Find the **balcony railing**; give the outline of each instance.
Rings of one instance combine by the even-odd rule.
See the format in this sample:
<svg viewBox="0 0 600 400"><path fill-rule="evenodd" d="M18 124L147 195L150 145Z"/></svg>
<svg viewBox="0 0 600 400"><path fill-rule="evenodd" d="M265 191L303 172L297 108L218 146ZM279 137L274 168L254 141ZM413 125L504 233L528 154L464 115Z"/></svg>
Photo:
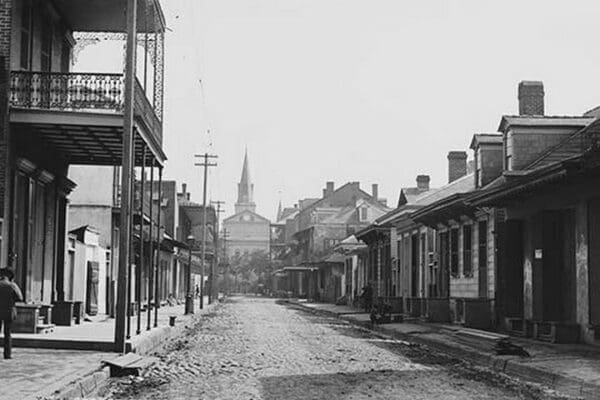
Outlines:
<svg viewBox="0 0 600 400"><path fill-rule="evenodd" d="M124 79L122 74L57 73L49 72L11 71L10 100L11 106L22 108L60 110L68 111L75 110L107 110L122 112L124 101Z"/></svg>
<svg viewBox="0 0 600 400"><path fill-rule="evenodd" d="M120 74L40 72L24 71L12 71L10 82L10 103L12 107L31 109L39 109L63 111L100 111L122 113L124 105L124 76ZM136 79L134 88L135 110L135 115L142 119L158 143L162 147L162 124L141 85Z"/></svg>

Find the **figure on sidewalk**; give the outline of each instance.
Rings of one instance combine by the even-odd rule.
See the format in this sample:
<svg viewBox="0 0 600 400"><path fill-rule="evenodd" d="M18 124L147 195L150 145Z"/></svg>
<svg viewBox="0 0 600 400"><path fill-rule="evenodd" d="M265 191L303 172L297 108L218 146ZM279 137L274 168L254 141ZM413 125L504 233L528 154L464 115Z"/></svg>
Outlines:
<svg viewBox="0 0 600 400"><path fill-rule="evenodd" d="M22 293L17 284L13 282L14 277L14 273L10 270L6 268L0 268L0 330L4 324L4 359L11 359L12 342L11 333L12 323L16 317L16 310L15 303L23 300Z"/></svg>
<svg viewBox="0 0 600 400"><path fill-rule="evenodd" d="M364 287L363 287L361 296L363 299L365 310L367 313L371 310L373 302L373 289L370 282Z"/></svg>

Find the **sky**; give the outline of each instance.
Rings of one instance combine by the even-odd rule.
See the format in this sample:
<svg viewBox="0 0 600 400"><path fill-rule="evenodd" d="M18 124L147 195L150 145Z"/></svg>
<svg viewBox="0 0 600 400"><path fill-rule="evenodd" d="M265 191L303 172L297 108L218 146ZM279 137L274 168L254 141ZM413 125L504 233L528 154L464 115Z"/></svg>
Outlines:
<svg viewBox="0 0 600 400"><path fill-rule="evenodd" d="M580 114L600 103L600 53L597 18L600 13L598 1L514 0L493 1L469 0L162 0L168 30L166 43L164 146L168 159L164 178L187 183L193 199L201 202L202 170L194 165L194 155L206 152L218 155L218 167L210 169L208 190L210 199L225 201L226 216L232 214L245 150L247 146L258 212L273 220L280 199L284 206L291 206L301 198L320 197L326 181L334 181L337 187L349 181L359 181L363 190L370 191L371 183L378 183L380 195L395 205L401 187L414 186L417 174L430 174L433 188L447 183L447 151L467 150L473 133L496 132L502 114L517 114L517 85L520 80L542 80L545 86L547 115Z"/></svg>

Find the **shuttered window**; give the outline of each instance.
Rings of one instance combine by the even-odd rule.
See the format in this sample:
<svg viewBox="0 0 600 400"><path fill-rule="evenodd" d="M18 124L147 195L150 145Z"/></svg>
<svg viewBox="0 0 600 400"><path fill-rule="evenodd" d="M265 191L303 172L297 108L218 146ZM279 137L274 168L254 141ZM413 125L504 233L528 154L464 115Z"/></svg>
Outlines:
<svg viewBox="0 0 600 400"><path fill-rule="evenodd" d="M453 277L457 277L459 270L458 244L459 238L458 239L459 233L458 228L453 228L450 232L450 272Z"/></svg>
<svg viewBox="0 0 600 400"><path fill-rule="evenodd" d="M463 275L466 277L473 277L472 262L472 229L471 225L464 225L463 228Z"/></svg>

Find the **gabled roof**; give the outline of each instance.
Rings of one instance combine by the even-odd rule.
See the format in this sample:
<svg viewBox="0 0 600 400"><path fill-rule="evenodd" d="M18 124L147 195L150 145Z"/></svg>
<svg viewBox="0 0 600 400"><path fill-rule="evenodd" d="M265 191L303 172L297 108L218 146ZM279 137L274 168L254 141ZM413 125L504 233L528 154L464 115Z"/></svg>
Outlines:
<svg viewBox="0 0 600 400"><path fill-rule="evenodd" d="M466 195L475 190L475 185L474 174L470 173L446 185L423 199L422 202L425 203L421 208L413 213L411 217L416 221L421 222L431 219L432 216L436 216L441 210L450 205L454 205L457 200L463 199Z"/></svg>
<svg viewBox="0 0 600 400"><path fill-rule="evenodd" d="M223 220L223 223L227 222L239 216L244 214L251 215L262 221L269 223L271 221L255 212L248 210L243 210L238 213L232 215L228 217Z"/></svg>
<svg viewBox="0 0 600 400"><path fill-rule="evenodd" d="M425 193L416 200L414 204L423 206L428 205L445 198L446 197L458 193L464 193L469 192L475 189L475 182L474 173L470 173L436 190Z"/></svg>
<svg viewBox="0 0 600 400"><path fill-rule="evenodd" d="M381 204L377 202L370 201L363 199L359 199L354 205L342 208L335 214L331 216L324 219L321 223L325 224L346 223L351 222L352 218L356 215L357 209L366 205L371 209L380 210L383 215L389 209Z"/></svg>
<svg viewBox="0 0 600 400"><path fill-rule="evenodd" d="M548 127L552 126L556 127L563 126L568 126L575 127L579 126L584 127L590 123L595 119L592 117L578 116L514 116L506 115L502 117L498 130L500 132L505 132L510 126L541 126Z"/></svg>
<svg viewBox="0 0 600 400"><path fill-rule="evenodd" d="M474 134L469 148L474 150L481 144L503 144L503 135L501 134L480 133L478 134Z"/></svg>
<svg viewBox="0 0 600 400"><path fill-rule="evenodd" d="M397 207L401 207L403 205L414 202L421 194L428 191L433 189L421 189L417 187L407 187L401 189L398 202Z"/></svg>
<svg viewBox="0 0 600 400"><path fill-rule="evenodd" d="M355 182L348 182L337 189L332 193L329 196L321 198L316 201L308 206L300 210L300 213L304 213L319 207L328 199L329 199L347 188L358 184ZM358 187L358 191L366 197L370 197L372 196Z"/></svg>

